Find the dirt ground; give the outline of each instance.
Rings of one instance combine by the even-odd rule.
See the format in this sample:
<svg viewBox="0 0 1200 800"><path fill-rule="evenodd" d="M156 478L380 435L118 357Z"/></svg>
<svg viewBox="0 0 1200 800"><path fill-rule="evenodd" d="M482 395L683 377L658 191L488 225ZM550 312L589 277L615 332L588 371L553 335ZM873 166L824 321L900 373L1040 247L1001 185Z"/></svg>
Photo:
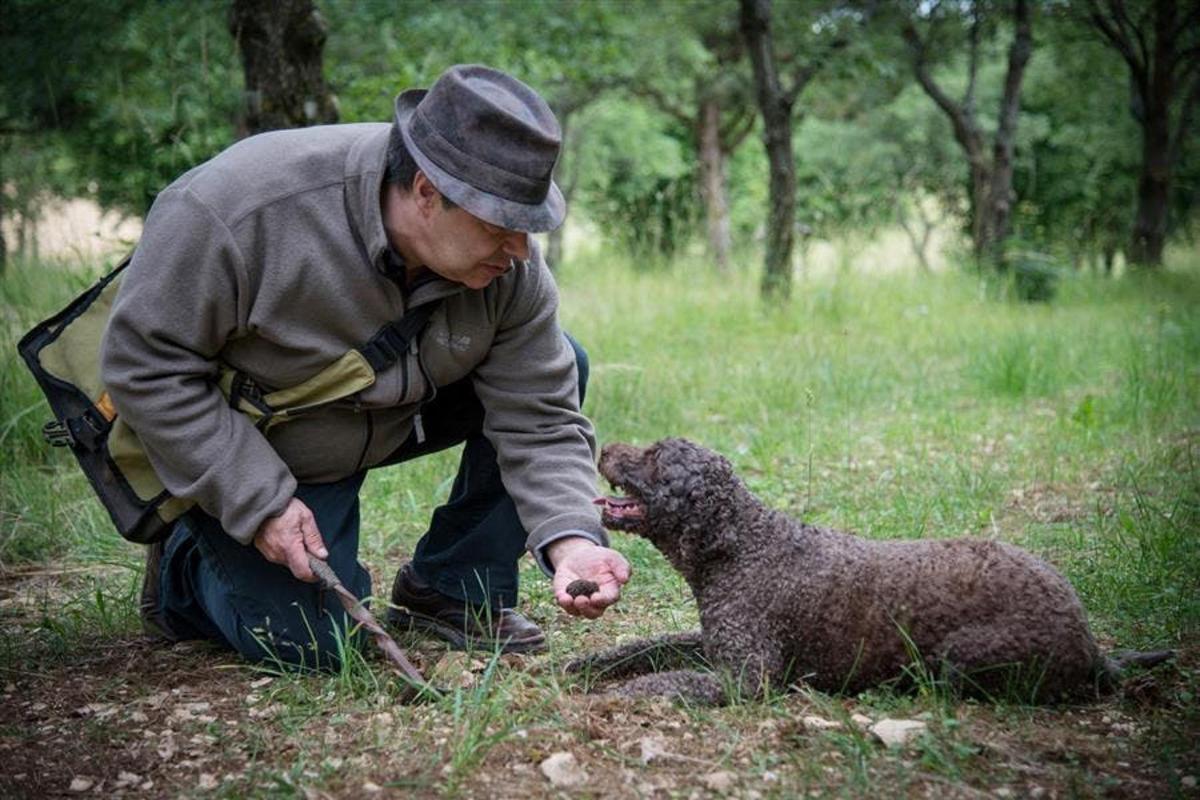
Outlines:
<svg viewBox="0 0 1200 800"><path fill-rule="evenodd" d="M1121 695L1084 706L1032 708L881 695L839 699L807 691L722 709L698 709L663 701L627 701L586 694L583 687L562 677L558 638L574 650L604 645L564 616L545 620L552 633L552 653L540 656L489 658L420 646L412 655L441 685L460 690L456 699L416 706L397 706L381 663L370 664L380 680L270 675L204 643L161 645L135 633L78 635L65 649L38 644L52 585L65 583L64 598L84 579L78 575L10 575L0 581L0 617L6 657L0 685L0 796L13 798L71 796L535 797L540 796L651 797L1085 797L1152 798L1197 796L1200 660L1194 648L1182 651L1173 665L1132 682ZM861 727L887 716L924 722L927 732L903 747L887 748ZM575 770L553 783L542 766L555 754L566 753Z"/></svg>

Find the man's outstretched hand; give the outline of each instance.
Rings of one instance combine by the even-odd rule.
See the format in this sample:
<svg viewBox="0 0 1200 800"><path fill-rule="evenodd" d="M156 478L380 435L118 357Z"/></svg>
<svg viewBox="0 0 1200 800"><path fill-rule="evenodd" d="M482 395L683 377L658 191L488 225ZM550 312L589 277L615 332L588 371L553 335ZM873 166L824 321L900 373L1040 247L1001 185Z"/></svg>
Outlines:
<svg viewBox="0 0 1200 800"><path fill-rule="evenodd" d="M329 558L312 511L300 500L293 497L280 515L266 519L260 526L253 540L254 545L268 561L288 567L294 576L302 581L313 582L317 580L309 565L309 554L321 559Z"/></svg>
<svg viewBox="0 0 1200 800"><path fill-rule="evenodd" d="M555 569L553 585L556 601L569 614L595 619L602 615L605 609L619 600L621 586L629 580L630 568L624 557L617 551L597 545L589 540L581 537L568 537L551 543L547 548L546 555ZM588 595L571 596L567 591L567 586L577 580L591 581L598 585L598 590Z"/></svg>

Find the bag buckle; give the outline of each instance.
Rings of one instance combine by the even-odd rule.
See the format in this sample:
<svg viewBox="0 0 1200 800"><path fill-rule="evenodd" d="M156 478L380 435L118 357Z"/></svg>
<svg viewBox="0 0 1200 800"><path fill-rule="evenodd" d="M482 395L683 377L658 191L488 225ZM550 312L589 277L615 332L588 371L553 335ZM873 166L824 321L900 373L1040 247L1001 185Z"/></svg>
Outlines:
<svg viewBox="0 0 1200 800"><path fill-rule="evenodd" d="M66 424L58 420L51 420L42 427L42 433L43 437L47 443L55 447L59 447L70 446L74 444L74 438Z"/></svg>

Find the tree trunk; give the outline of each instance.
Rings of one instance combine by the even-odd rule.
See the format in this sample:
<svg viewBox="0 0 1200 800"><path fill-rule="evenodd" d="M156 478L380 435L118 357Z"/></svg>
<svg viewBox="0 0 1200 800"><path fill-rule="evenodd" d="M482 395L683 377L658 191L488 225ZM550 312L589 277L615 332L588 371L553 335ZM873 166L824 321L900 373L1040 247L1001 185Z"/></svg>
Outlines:
<svg viewBox="0 0 1200 800"><path fill-rule="evenodd" d="M752 61L757 98L764 125L764 140L769 162L769 207L765 263L761 292L768 301L786 301L791 296L796 182L792 148L792 103L782 87L774 55L770 23L771 8L770 0L740 0L741 11L740 24Z"/></svg>
<svg viewBox="0 0 1200 800"><path fill-rule="evenodd" d="M709 97L701 101L698 119L698 134L702 196L705 210L707 235L710 254L717 271L722 274L729 270L730 254L732 245L726 179L726 154L722 147L720 126L721 120L721 106L715 98Z"/></svg>
<svg viewBox="0 0 1200 800"><path fill-rule="evenodd" d="M1142 160L1137 191L1137 208L1126 255L1128 264L1152 268L1161 265L1168 226L1169 204L1173 171L1178 165L1184 139L1190 135L1191 115L1200 99L1200 62L1196 57L1200 42L1195 32L1200 28L1200 1L1154 0L1129 8L1120 0L1087 0L1084 10L1089 23L1125 61L1130 73L1131 111L1142 132ZM1172 108L1178 100L1178 115L1172 128Z"/></svg>
<svg viewBox="0 0 1200 800"><path fill-rule="evenodd" d="M1137 192L1137 207L1129 251L1130 262L1140 266L1153 267L1161 265L1164 245L1166 237L1171 177L1171 169L1168 155L1169 127L1164 108L1161 117L1158 113L1148 114L1142 129L1142 160Z"/></svg>
<svg viewBox="0 0 1200 800"><path fill-rule="evenodd" d="M1157 0L1154 5L1154 51L1148 57L1149 64L1142 92L1142 161L1137 192L1137 209L1132 232L1129 254L1131 262L1140 266L1155 267L1161 265L1166 232L1172 168L1171 159L1172 150L1170 110L1176 87L1174 77L1176 8L1175 0Z"/></svg>
<svg viewBox="0 0 1200 800"><path fill-rule="evenodd" d="M989 232L981 253L997 266L1004 267L1004 246L1011 232L1011 215L1016 198L1013 186L1015 139L1019 113L1021 88L1026 66L1032 53L1032 38L1030 12L1027 0L1017 0L1014 12L1014 39L1009 51L1008 64L1000 107L999 119L993 145L993 155L984 228Z"/></svg>
<svg viewBox="0 0 1200 800"><path fill-rule="evenodd" d="M322 53L328 27L311 0L233 0L229 16L229 29L239 46L245 79L243 112L238 127L239 137L270 130L338 122L336 101L324 80Z"/></svg>
<svg viewBox="0 0 1200 800"><path fill-rule="evenodd" d="M1011 217L1016 198L1013 186L1015 140L1024 72L1032 51L1032 24L1028 0L1016 0L1014 7L1014 40L1010 48L997 130L993 140L991 160L987 158L984 134L975 118L973 97L977 52L976 42L973 37L969 68L971 76L963 102L955 102L933 79L926 60L926 46L910 21L905 27L902 34L913 50L916 76L923 89L950 120L955 136L967 159L971 185L971 228L973 248L978 264L989 263L997 269L1004 269L1003 250L1011 229ZM973 26L972 37L977 34Z"/></svg>
<svg viewBox="0 0 1200 800"><path fill-rule="evenodd" d="M580 154L583 135L583 131L577 127L571 127L571 121L576 111L581 105L567 105L554 109L560 124L563 146L559 160L556 164L554 177L569 208L579 181L578 159ZM556 271L561 265L564 255L564 243L565 223L549 233L546 258L547 263L552 271Z"/></svg>

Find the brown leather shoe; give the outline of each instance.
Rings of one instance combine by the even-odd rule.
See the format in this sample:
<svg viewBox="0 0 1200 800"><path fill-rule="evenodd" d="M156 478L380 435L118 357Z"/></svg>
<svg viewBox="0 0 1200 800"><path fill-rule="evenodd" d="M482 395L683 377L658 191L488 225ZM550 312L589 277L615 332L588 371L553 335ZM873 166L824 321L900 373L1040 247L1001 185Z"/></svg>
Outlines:
<svg viewBox="0 0 1200 800"><path fill-rule="evenodd" d="M429 633L448 642L453 649L498 649L503 653L521 653L538 652L545 649L545 636L537 625L513 609L495 609L470 605L460 600L441 594L418 578L410 563L406 563L398 570L391 593L392 606L387 613L387 622L398 629Z"/></svg>
<svg viewBox="0 0 1200 800"><path fill-rule="evenodd" d="M143 631L150 637L172 643L181 641L182 637L172 631L166 622L160 608L160 570L164 547L163 540L147 545L145 569L140 598L139 613L142 623Z"/></svg>

